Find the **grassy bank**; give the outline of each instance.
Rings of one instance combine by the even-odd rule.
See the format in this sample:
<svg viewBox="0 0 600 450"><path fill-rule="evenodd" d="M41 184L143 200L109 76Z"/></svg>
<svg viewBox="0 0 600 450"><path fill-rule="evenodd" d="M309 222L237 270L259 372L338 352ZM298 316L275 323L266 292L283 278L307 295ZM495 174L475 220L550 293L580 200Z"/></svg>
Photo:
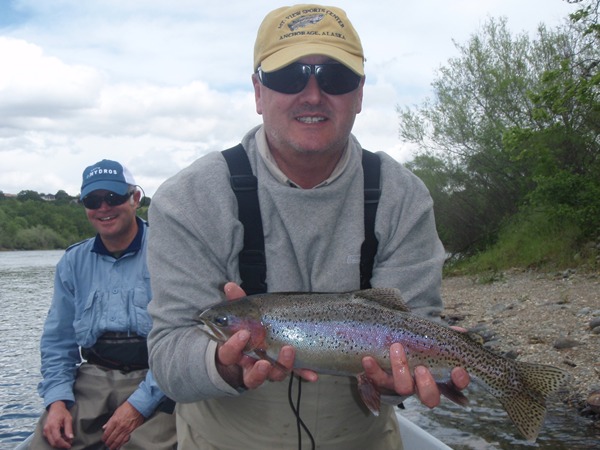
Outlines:
<svg viewBox="0 0 600 450"><path fill-rule="evenodd" d="M492 275L511 268L521 268L546 271L574 269L587 272L600 270L600 229L596 240L579 241L581 234L579 228L566 221L560 221L552 220L543 213L520 214L504 226L498 235L497 241L482 252L464 257L453 258L446 264L445 275L467 275L488 273Z"/></svg>

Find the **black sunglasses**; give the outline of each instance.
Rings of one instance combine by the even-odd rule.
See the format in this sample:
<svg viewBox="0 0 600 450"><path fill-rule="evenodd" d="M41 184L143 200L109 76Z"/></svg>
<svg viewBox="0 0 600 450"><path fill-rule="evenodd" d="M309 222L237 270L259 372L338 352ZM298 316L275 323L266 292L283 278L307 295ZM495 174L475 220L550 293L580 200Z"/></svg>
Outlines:
<svg viewBox="0 0 600 450"><path fill-rule="evenodd" d="M109 192L102 196L98 195L86 195L81 201L85 208L93 210L98 209L101 207L103 201L107 203L107 205L112 206L117 206L123 204L134 194L134 190L123 195L117 194L113 192Z"/></svg>
<svg viewBox="0 0 600 450"><path fill-rule="evenodd" d="M314 74L321 90L330 95L339 95L348 93L356 89L359 85L362 77L344 65L339 63L315 64L293 63L276 71L270 72L264 72L259 66L258 71L258 76L261 83L266 87L275 91L286 94L295 94L301 92L306 86L311 75Z"/></svg>

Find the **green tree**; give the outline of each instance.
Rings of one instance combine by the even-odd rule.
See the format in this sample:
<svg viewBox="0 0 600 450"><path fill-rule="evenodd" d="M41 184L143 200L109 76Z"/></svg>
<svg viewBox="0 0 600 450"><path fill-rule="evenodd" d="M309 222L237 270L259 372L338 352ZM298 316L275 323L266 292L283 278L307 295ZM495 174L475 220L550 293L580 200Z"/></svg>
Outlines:
<svg viewBox="0 0 600 450"><path fill-rule="evenodd" d="M525 34L514 35L509 32L505 19L491 19L463 45L455 44L460 54L441 69L433 83L434 97L414 108L399 109L400 135L403 140L418 145L417 155L409 166L423 178L434 195L436 216L444 243L450 251L477 251L494 243L503 224L526 205L539 200L545 191L540 190L536 196L531 195L542 182L560 171L574 172L573 167L581 169L594 164L596 151L581 143L598 134L573 125L585 122L599 124L590 117L586 118L583 111L595 111L589 104L591 89L582 89L574 100L569 94L574 92L564 80L573 80L572 69L589 56L579 45L580 37L573 28L561 27L551 31L540 25L534 39ZM589 182L582 183L577 186L589 186ZM434 170L434 175L423 174Z"/></svg>
<svg viewBox="0 0 600 450"><path fill-rule="evenodd" d="M35 191L31 190L23 190L17 194L17 199L21 201L33 200L38 201L36 200L41 200L41 197L39 193Z"/></svg>
<svg viewBox="0 0 600 450"><path fill-rule="evenodd" d="M146 207L146 208L150 206L151 200L148 196L147 198L145 195L141 197L140 203L140 207Z"/></svg>
<svg viewBox="0 0 600 450"><path fill-rule="evenodd" d="M55 201L59 203L67 203L73 200L74 198L72 197L67 193L63 190L59 190L55 195Z"/></svg>
<svg viewBox="0 0 600 450"><path fill-rule="evenodd" d="M542 210L554 222L560 224L568 223L580 229L579 241L595 238L600 232L600 122L600 29L598 25L598 10L600 1L579 2L582 8L571 16L572 24L570 30L575 37L568 52L564 51L559 65L544 72L540 83L528 93L534 105L534 115L544 125L540 128L523 128L510 130L505 136L505 145L515 160L524 161L532 168L533 187L526 205L531 209Z"/></svg>
<svg viewBox="0 0 600 450"><path fill-rule="evenodd" d="M74 197L69 196L66 192L61 190L57 192L55 201L44 201L37 192L25 190L16 198L4 198L0 203L0 249L60 249L95 235L95 231L87 219L83 206L76 202ZM148 206L138 209L138 215L147 220ZM150 204L150 198L146 198L146 203Z"/></svg>

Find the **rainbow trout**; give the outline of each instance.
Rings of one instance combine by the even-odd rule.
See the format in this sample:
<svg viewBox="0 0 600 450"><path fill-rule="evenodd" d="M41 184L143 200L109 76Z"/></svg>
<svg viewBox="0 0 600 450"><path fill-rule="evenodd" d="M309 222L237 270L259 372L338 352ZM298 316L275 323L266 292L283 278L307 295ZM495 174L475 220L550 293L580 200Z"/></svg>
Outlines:
<svg viewBox="0 0 600 450"><path fill-rule="evenodd" d="M390 370L389 349L392 343L399 342L404 346L410 369L422 364L430 369L443 395L460 404L465 404L467 400L450 382L450 372L457 365L466 369L473 380L498 399L515 425L526 439L535 441L542 426L546 412L545 401L548 396L557 391L566 380L566 372L555 367L515 361L491 352L466 334L411 313L403 301L398 290L377 288L346 293L279 293L259 294L219 304L204 311L198 317L202 329L213 339L223 342L242 328L250 331L251 337L247 346L247 354L275 363L280 349L285 345L292 345L296 351L295 368L307 368L319 373L344 376L357 376L359 383L359 392L363 401L375 415L379 409L379 394L363 373L362 358L368 355L374 357L382 368Z"/></svg>

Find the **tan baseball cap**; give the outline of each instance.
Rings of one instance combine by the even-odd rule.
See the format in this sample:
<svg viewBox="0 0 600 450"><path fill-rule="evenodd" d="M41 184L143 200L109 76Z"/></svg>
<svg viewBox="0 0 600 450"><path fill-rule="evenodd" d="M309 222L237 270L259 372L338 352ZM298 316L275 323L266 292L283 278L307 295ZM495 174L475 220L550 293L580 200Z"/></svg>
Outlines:
<svg viewBox="0 0 600 450"><path fill-rule="evenodd" d="M303 57L311 55L325 55L345 65L358 74L364 76L364 57L363 50L359 36L343 10L336 7L306 4L283 7L271 12L267 15L259 27L254 50L254 72L260 66L264 72L271 72L286 66Z"/></svg>

